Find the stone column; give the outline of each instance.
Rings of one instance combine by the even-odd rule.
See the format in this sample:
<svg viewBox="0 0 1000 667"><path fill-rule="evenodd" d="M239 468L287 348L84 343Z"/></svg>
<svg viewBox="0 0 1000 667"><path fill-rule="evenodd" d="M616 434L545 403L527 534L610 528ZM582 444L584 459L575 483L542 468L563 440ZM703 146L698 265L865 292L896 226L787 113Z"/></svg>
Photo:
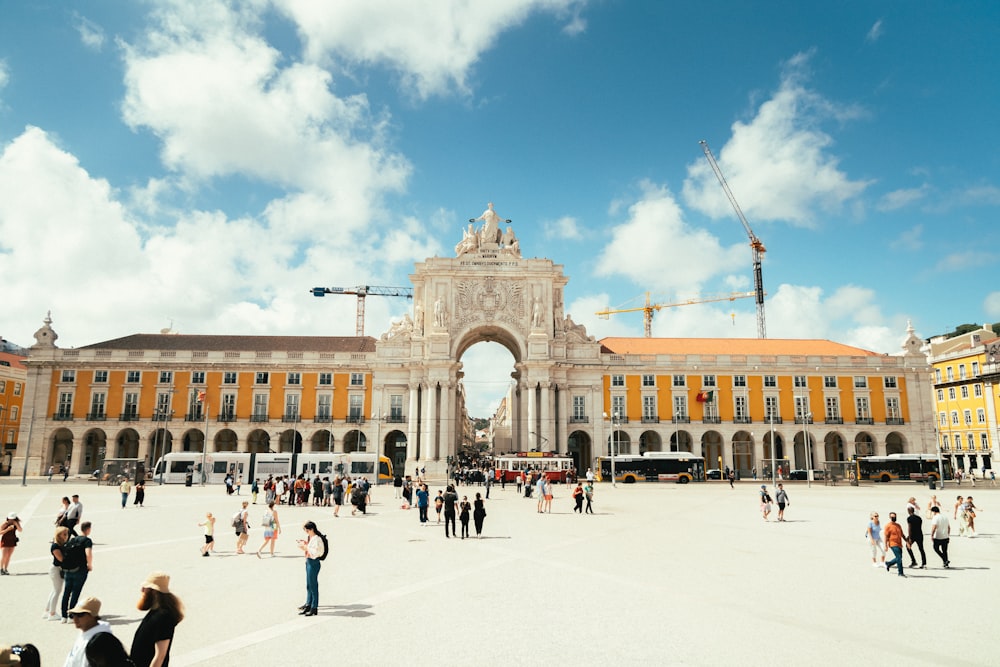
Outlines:
<svg viewBox="0 0 1000 667"><path fill-rule="evenodd" d="M541 442L538 436L537 414L538 412L536 383L532 382L527 385L527 427L526 432L528 445L527 450L537 449L541 450Z"/></svg>
<svg viewBox="0 0 1000 667"><path fill-rule="evenodd" d="M450 453L454 437L455 424L452 416L454 412L453 408L454 394L453 387L450 383L442 385L441 394L440 419L440 428L439 439L435 442L434 460L439 461L442 457L441 451L443 443L445 452L445 456Z"/></svg>
<svg viewBox="0 0 1000 667"><path fill-rule="evenodd" d="M552 428L552 400L553 400L550 383L542 382L540 390L540 414L541 420L539 430L539 449L543 451L555 451Z"/></svg>
<svg viewBox="0 0 1000 667"><path fill-rule="evenodd" d="M407 459L417 459L419 454L417 446L418 436L417 428L419 423L418 404L418 400L419 384L408 384L409 396L409 410L407 416L406 436L407 438Z"/></svg>
<svg viewBox="0 0 1000 667"><path fill-rule="evenodd" d="M564 452L568 450L568 431L567 429L569 421L569 395L568 388L564 385L558 386L557 398L558 411L554 423L554 431L553 435L556 445L553 450Z"/></svg>
<svg viewBox="0 0 1000 667"><path fill-rule="evenodd" d="M424 445L426 448L424 452L424 460L431 458L437 459L439 449L438 434L438 405L437 407L438 395L437 384L433 382L427 387L426 406L426 418L427 424L425 428L427 435Z"/></svg>

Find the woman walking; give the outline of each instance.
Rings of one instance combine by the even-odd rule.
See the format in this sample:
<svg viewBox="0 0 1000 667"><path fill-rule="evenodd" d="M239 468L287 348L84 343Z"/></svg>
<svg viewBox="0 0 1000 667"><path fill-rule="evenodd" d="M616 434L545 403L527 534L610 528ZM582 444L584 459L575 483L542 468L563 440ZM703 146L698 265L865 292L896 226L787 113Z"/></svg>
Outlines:
<svg viewBox="0 0 1000 667"><path fill-rule="evenodd" d="M760 490L760 508L764 521L768 521L768 517L772 510L772 498L767 490L766 485L761 485Z"/></svg>
<svg viewBox="0 0 1000 667"><path fill-rule="evenodd" d="M9 575L9 564L16 546L19 540L16 533L22 531L22 527L16 512L12 512L7 516L7 520L0 527L0 575Z"/></svg>
<svg viewBox="0 0 1000 667"><path fill-rule="evenodd" d="M305 604L300 607L299 615L312 616L318 614L319 591L318 578L321 567L321 562L326 556L327 542L325 537L319 532L315 522L309 521L304 524L303 528L308 538L304 540L298 540L298 544L306 559L306 586L307 596Z"/></svg>
<svg viewBox="0 0 1000 667"><path fill-rule="evenodd" d="M61 566L63 559L62 547L69 539L69 529L61 526L56 528L53 540L50 546L50 553L52 557L52 561L49 572L52 589L42 618L45 620L56 621L62 620L59 612L63 589L63 577Z"/></svg>
<svg viewBox="0 0 1000 667"><path fill-rule="evenodd" d="M268 504L268 510L265 511L262 521L262 526L264 529L264 540L262 544L258 549L256 553L257 558L261 558L261 551L270 543L270 555L273 559L276 540L280 532L280 523L278 518L278 514L274 508L274 502Z"/></svg>
<svg viewBox="0 0 1000 667"><path fill-rule="evenodd" d="M477 538L481 538L483 524L486 514L485 505L480 493L477 492L474 503L473 518L477 535Z"/></svg>
<svg viewBox="0 0 1000 667"><path fill-rule="evenodd" d="M459 505L459 519L461 526L461 539L464 539L469 536L469 524L471 505L468 501L467 496L463 496L463 498Z"/></svg>
<svg viewBox="0 0 1000 667"><path fill-rule="evenodd" d="M148 612L136 630L131 647L130 656L136 667L159 667L169 663L169 655L176 625L184 619L183 605L179 599L169 591L170 576L162 572L154 572L149 575L141 585L141 596L137 606L139 610Z"/></svg>
<svg viewBox="0 0 1000 667"><path fill-rule="evenodd" d="M866 530L866 536L869 540L871 549L873 567L884 567L886 552L882 542L882 528L879 521L879 513L873 512L870 517L870 521ZM876 559L879 554L881 558L881 564Z"/></svg>
<svg viewBox="0 0 1000 667"><path fill-rule="evenodd" d="M592 504L593 494L593 486L592 481L588 480L584 488L584 493L586 501L586 505L584 513L588 513L593 514Z"/></svg>
<svg viewBox="0 0 1000 667"><path fill-rule="evenodd" d="M576 487L573 492L574 503L574 512L583 514L583 508L584 492L581 483L577 483Z"/></svg>
<svg viewBox="0 0 1000 667"><path fill-rule="evenodd" d="M335 478L331 491L333 496L334 506L334 517L338 517L339 515L340 508L343 502L344 492L343 480L339 476Z"/></svg>
<svg viewBox="0 0 1000 667"><path fill-rule="evenodd" d="M141 476L136 481L134 489L135 491L135 496L132 504L143 508L144 501L145 485Z"/></svg>

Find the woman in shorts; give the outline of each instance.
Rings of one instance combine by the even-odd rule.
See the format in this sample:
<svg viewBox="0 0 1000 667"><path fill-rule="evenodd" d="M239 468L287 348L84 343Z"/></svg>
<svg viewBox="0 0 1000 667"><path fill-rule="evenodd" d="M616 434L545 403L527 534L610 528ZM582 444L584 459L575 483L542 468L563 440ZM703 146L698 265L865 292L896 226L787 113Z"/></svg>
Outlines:
<svg viewBox="0 0 1000 667"><path fill-rule="evenodd" d="M274 508L274 502L268 504L268 510L266 510L262 521L262 526L264 529L264 540L262 544L258 549L256 553L257 557L261 559L261 553L265 546L270 545L270 554L273 558L276 540L280 532L280 523L278 519L278 514Z"/></svg>

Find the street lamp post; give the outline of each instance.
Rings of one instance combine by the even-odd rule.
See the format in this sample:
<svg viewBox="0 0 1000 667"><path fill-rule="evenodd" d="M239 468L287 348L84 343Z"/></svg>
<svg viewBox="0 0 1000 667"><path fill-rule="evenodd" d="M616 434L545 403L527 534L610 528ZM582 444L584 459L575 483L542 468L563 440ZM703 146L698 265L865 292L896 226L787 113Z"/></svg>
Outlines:
<svg viewBox="0 0 1000 667"><path fill-rule="evenodd" d="M807 473L807 488L811 488L811 483L813 478L812 459L812 451L811 444L808 432L808 425L812 417L812 413L806 413L804 416L804 437L806 450L807 464L808 468Z"/></svg>
<svg viewBox="0 0 1000 667"><path fill-rule="evenodd" d="M775 466L776 453L774 429L774 413L770 412L768 416L770 425L770 439L771 459L771 463L772 485L776 484L776 464Z"/></svg>
<svg viewBox="0 0 1000 667"><path fill-rule="evenodd" d="M611 479L613 487L616 487L616 468L615 459L619 443L618 439L619 435L620 417L619 413L616 409L611 416L611 420L613 431L611 442L611 454L610 459ZM608 414L604 413L605 420L608 418Z"/></svg>

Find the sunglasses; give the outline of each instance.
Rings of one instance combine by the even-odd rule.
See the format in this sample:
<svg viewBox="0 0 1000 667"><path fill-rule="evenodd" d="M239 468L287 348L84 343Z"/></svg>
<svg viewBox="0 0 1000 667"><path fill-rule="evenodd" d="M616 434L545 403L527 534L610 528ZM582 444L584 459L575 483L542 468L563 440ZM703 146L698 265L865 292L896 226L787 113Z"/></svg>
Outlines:
<svg viewBox="0 0 1000 667"><path fill-rule="evenodd" d="M84 616L89 615L85 612L75 613L73 613L72 612L67 614L68 618L73 619Z"/></svg>

